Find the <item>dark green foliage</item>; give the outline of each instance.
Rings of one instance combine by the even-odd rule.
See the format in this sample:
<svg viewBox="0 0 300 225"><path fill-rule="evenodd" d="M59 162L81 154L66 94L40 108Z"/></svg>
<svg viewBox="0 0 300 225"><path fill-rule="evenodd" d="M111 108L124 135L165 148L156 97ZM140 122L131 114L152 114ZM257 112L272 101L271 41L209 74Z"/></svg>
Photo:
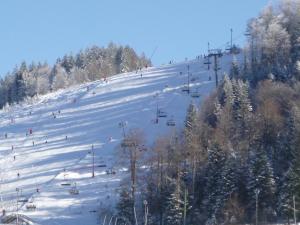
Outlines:
<svg viewBox="0 0 300 225"><path fill-rule="evenodd" d="M120 221L123 225L127 224L128 225L133 225L135 220L134 219L134 213L133 208L134 210L133 200L130 191L125 188L124 188L121 190L120 197L117 207L117 215Z"/></svg>

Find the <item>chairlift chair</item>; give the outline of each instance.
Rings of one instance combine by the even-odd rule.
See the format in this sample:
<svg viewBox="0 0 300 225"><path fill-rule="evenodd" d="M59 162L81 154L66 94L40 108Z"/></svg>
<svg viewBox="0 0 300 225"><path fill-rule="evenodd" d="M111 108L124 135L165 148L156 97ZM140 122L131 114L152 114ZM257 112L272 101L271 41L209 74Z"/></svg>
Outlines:
<svg viewBox="0 0 300 225"><path fill-rule="evenodd" d="M66 179L66 175L67 175L65 172L64 176L64 180L62 184L61 182L61 186L71 186L71 183Z"/></svg>
<svg viewBox="0 0 300 225"><path fill-rule="evenodd" d="M114 175L117 173L111 168L109 169L107 169L106 172L107 175Z"/></svg>
<svg viewBox="0 0 300 225"><path fill-rule="evenodd" d="M191 97L195 98L199 98L200 96L200 95L199 91L195 91L191 93Z"/></svg>
<svg viewBox="0 0 300 225"><path fill-rule="evenodd" d="M70 194L73 195L78 195L79 194L79 190L75 188L71 188L69 191Z"/></svg>
<svg viewBox="0 0 300 225"><path fill-rule="evenodd" d="M76 186L76 183L74 183L74 185L69 191L70 194L73 195L78 195L79 193L79 191Z"/></svg>
<svg viewBox="0 0 300 225"><path fill-rule="evenodd" d="M28 199L27 198L23 196L19 196L18 201L20 203L24 203L28 202Z"/></svg>
<svg viewBox="0 0 300 225"><path fill-rule="evenodd" d="M36 210L37 207L36 206L34 203L30 203L26 204L26 209L32 211Z"/></svg>
<svg viewBox="0 0 300 225"><path fill-rule="evenodd" d="M189 92L189 87L188 86L184 86L182 89L182 92Z"/></svg>
<svg viewBox="0 0 300 225"><path fill-rule="evenodd" d="M198 79L196 77L192 77L190 81L193 82L194 82Z"/></svg>
<svg viewBox="0 0 300 225"><path fill-rule="evenodd" d="M175 126L176 124L174 119L169 119L166 124L168 125L166 126Z"/></svg>
<svg viewBox="0 0 300 225"><path fill-rule="evenodd" d="M126 147L133 147L135 143L131 140L127 138L124 138L122 142L121 143L121 147L125 148Z"/></svg>
<svg viewBox="0 0 300 225"><path fill-rule="evenodd" d="M159 109L158 112L158 117L167 117L167 113L161 109Z"/></svg>

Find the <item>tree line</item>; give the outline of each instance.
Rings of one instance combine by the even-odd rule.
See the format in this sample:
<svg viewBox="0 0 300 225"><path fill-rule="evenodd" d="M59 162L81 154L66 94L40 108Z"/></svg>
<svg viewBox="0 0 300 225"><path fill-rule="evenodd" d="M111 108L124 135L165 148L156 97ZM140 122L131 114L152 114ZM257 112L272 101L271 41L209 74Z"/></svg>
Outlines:
<svg viewBox="0 0 300 225"><path fill-rule="evenodd" d="M73 85L96 80L103 78L104 79L112 75L120 73L128 72L151 65L150 60L146 58L143 53L140 57L130 46L119 46L111 42L106 48L102 47L94 46L81 51L75 55L71 54L67 54L61 58L58 58L55 64L51 66L46 63L37 63L33 62L27 66L26 62L22 62L20 66L16 66L13 72L8 73L5 77L0 79L0 108L1 108L8 104L18 103L27 98L31 98L40 94L45 94L49 92L68 87Z"/></svg>

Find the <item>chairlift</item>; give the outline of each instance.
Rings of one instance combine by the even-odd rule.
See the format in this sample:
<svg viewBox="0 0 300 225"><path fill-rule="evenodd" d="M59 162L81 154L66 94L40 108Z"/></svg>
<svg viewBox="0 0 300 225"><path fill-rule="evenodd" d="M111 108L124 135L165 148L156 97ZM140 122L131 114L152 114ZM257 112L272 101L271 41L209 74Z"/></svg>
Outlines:
<svg viewBox="0 0 300 225"><path fill-rule="evenodd" d="M78 195L79 193L79 191L76 186L76 183L74 183L74 185L69 191L70 194L73 195Z"/></svg>
<svg viewBox="0 0 300 225"><path fill-rule="evenodd" d="M107 175L114 175L117 173L111 168L109 169L107 169L106 172Z"/></svg>
<svg viewBox="0 0 300 225"><path fill-rule="evenodd" d="M197 78L196 77L192 77L190 81L193 82L197 81Z"/></svg>
<svg viewBox="0 0 300 225"><path fill-rule="evenodd" d="M71 184L66 178L67 174L65 172L64 174L64 182L60 184L62 185L60 186L71 186Z"/></svg>
<svg viewBox="0 0 300 225"><path fill-rule="evenodd" d="M97 166L101 168L102 166L102 168L107 166L105 165L107 164L100 164Z"/></svg>
<svg viewBox="0 0 300 225"><path fill-rule="evenodd" d="M159 109L158 112L158 117L167 117L167 113L161 109Z"/></svg>
<svg viewBox="0 0 300 225"><path fill-rule="evenodd" d="M147 147L144 145L140 146L139 145L139 150L140 152L147 151Z"/></svg>
<svg viewBox="0 0 300 225"><path fill-rule="evenodd" d="M189 87L188 86L184 86L182 89L182 92L189 92Z"/></svg>
<svg viewBox="0 0 300 225"><path fill-rule="evenodd" d="M121 147L125 148L126 147L132 147L136 144L130 139L126 138L125 137L121 143Z"/></svg>
<svg viewBox="0 0 300 225"><path fill-rule="evenodd" d="M198 90L196 91L195 91L191 93L191 97L195 98L199 98L201 96Z"/></svg>
<svg viewBox="0 0 300 225"><path fill-rule="evenodd" d="M176 124L174 119L172 118L168 120L166 124L168 126L175 126Z"/></svg>
<svg viewBox="0 0 300 225"><path fill-rule="evenodd" d="M27 205L26 203L26 208L27 210L32 211L36 210L37 207L36 206L34 203L28 203Z"/></svg>
<svg viewBox="0 0 300 225"><path fill-rule="evenodd" d="M18 199L19 204L20 203L24 203L28 202L28 199L26 197L22 196L21 195Z"/></svg>

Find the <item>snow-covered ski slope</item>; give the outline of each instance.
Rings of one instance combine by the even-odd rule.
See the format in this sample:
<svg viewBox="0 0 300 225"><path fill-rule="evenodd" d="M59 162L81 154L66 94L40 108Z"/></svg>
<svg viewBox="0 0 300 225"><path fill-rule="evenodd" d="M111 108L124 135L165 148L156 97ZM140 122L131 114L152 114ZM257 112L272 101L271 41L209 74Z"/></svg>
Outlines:
<svg viewBox="0 0 300 225"><path fill-rule="evenodd" d="M183 125L188 105L193 101L197 104L215 88L214 70L208 71L203 59L153 68L142 69L142 72L120 74L109 78L108 82L97 81L59 91L42 96L31 104L25 103L0 111L0 191L1 197L0 206L8 214L16 212L17 195L19 199L18 208L19 213L26 215L38 224L49 225L63 224L90 225L97 224L99 217L97 211L101 205L114 204L120 179L127 174L116 162L116 149L122 138L122 130L119 126L120 121L126 122L126 130L133 128L139 128L143 129L149 144L157 137L175 128L165 125L168 119L173 118L176 122L176 128ZM186 93L181 91L187 81L187 70L188 66L190 73L191 92L198 90L201 94L200 98L193 98ZM226 55L219 59L221 67L220 76L229 70L232 59L231 55ZM168 114L168 118L159 118L159 124L154 123L157 105ZM94 144L95 162L95 177L92 178L92 153L89 152ZM74 188L75 184L79 194L75 195L70 194L70 189ZM106 169L114 168L117 174L106 174ZM37 206L36 210L28 210L25 206ZM27 203L22 201L28 199Z"/></svg>

